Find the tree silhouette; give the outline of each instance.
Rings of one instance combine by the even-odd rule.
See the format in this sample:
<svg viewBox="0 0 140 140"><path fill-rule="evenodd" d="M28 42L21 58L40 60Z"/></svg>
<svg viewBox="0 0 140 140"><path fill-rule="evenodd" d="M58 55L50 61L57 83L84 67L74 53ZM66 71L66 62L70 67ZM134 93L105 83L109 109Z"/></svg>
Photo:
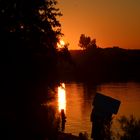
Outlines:
<svg viewBox="0 0 140 140"><path fill-rule="evenodd" d="M10 35L15 36L16 41L22 41L27 44L26 45L30 46L33 45L37 47L38 46L52 47L56 46L57 38L61 33L61 26L58 20L57 21L57 17L62 15L59 10L60 9L55 8L58 1L54 0L40 0L42 1L34 0L27 0L29 1L21 0L11 0L13 1L7 0L1 0L0 3L0 18L1 22L0 23L0 27L1 37L10 33Z"/></svg>
<svg viewBox="0 0 140 140"><path fill-rule="evenodd" d="M79 42L79 47L83 48L81 49L86 49L90 43L91 39L90 37L86 36L84 35L86 34L81 34Z"/></svg>
<svg viewBox="0 0 140 140"><path fill-rule="evenodd" d="M78 46L79 44L79 48L80 46L83 50L84 49L97 48L96 43L96 39L91 39L91 37L84 35L86 34L81 34L79 42Z"/></svg>
<svg viewBox="0 0 140 140"><path fill-rule="evenodd" d="M120 117L120 119L118 119L118 121L120 124L121 129L123 133L119 133L118 136L120 140L139 140L140 138L140 120L135 118L132 114L131 116L127 117L123 116Z"/></svg>
<svg viewBox="0 0 140 140"><path fill-rule="evenodd" d="M53 121L55 117L54 111L50 109L47 110L46 106L42 106L49 98L49 93L46 89L57 82L53 79L55 79L56 71L55 67L57 60L57 51L56 47L58 38L61 34L61 26L57 18L57 17L62 15L56 7L57 1L55 0L0 0L0 39L2 63L1 64L1 78L3 85L1 89L1 96L0 94L1 103L1 110L2 118L0 114L1 119L0 124L2 124L0 127L2 131L4 139L23 139L35 139L42 140L47 138L53 140L57 131L57 124L55 125ZM43 90L42 84L45 85ZM40 78L46 78L43 80ZM9 102L5 105L2 105L6 103ZM35 92L33 90L36 88ZM41 88L39 88L41 84Z"/></svg>
<svg viewBox="0 0 140 140"><path fill-rule="evenodd" d="M87 47L90 48L97 48L96 41L96 39L92 39L90 42L89 46Z"/></svg>
<svg viewBox="0 0 140 140"><path fill-rule="evenodd" d="M44 73L48 73L48 71L52 71L52 69L56 69L55 67L57 59L57 43L58 39L61 35L61 26L57 18L62 15L59 9L55 7L57 6L57 0L27 0L29 1L23 0L0 0L0 40L1 48L2 56L1 54L2 60L7 66L9 70L12 69L14 73L20 77L22 72L23 77L28 77L31 75L37 76L39 73L43 75ZM10 77L9 71L6 73L4 68L3 72L7 75L8 72Z"/></svg>

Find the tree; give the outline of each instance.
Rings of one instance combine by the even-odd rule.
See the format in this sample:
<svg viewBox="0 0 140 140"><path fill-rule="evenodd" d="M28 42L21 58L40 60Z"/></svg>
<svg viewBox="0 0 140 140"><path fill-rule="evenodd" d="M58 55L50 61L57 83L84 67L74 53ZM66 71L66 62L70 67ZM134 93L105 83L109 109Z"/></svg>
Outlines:
<svg viewBox="0 0 140 140"><path fill-rule="evenodd" d="M86 34L81 34L79 42L79 47L83 48L81 49L86 49L90 43L91 39L90 37L86 36L84 35Z"/></svg>
<svg viewBox="0 0 140 140"><path fill-rule="evenodd" d="M49 82L53 83L53 79L56 61L56 48L57 41L61 33L61 26L56 17L63 15L59 11L59 9L55 8L57 1L55 0L0 0L0 48L2 60L1 67L1 80L3 84L0 97L2 104L8 101L8 103L4 106L2 106L2 124L0 128L4 130L2 132L5 139L41 139L39 140L46 139L46 135L53 137L55 136L55 129L52 133L53 128L50 128L53 124L52 120L54 120L53 114L49 117L50 110L46 111L46 107L41 106L46 101L44 97L47 97L47 91L42 94L39 92L31 92L31 90L40 85L40 79L45 77ZM7 109L8 105L10 107Z"/></svg>
<svg viewBox="0 0 140 140"><path fill-rule="evenodd" d="M96 41L96 39L92 39L89 45L89 48L97 48Z"/></svg>
<svg viewBox="0 0 140 140"><path fill-rule="evenodd" d="M97 48L96 43L96 39L91 39L91 37L84 35L86 34L81 34L79 42L78 46L79 44L79 48L80 47L83 49L96 48Z"/></svg>
<svg viewBox="0 0 140 140"><path fill-rule="evenodd" d="M56 8L57 2L56 0L27 0L29 1L23 0L0 0L0 38L1 48L2 56L1 54L2 59L1 60L8 64L7 69L13 69L13 72L20 75L23 71L23 77L28 76L34 73L35 76L40 73L44 74L49 72L47 71L52 71L54 69L57 62L57 43L58 39L61 35L61 26L57 18L62 15L59 9ZM27 74L30 70L31 74ZM10 64L9 63L11 59ZM21 76L16 76L19 77Z"/></svg>
<svg viewBox="0 0 140 140"><path fill-rule="evenodd" d="M55 8L57 1L55 0L27 0L29 1L23 0L1 0L0 3L0 21L1 19L0 26L0 36L2 37L4 34L7 39L7 34L13 37L12 38L12 40L15 39L16 41L23 42L28 46L37 47L44 46L48 48L52 47L56 47L56 43L59 35L61 35L61 26L58 20L57 21L57 17L62 15L59 10L60 9ZM15 37L14 39L13 36Z"/></svg>

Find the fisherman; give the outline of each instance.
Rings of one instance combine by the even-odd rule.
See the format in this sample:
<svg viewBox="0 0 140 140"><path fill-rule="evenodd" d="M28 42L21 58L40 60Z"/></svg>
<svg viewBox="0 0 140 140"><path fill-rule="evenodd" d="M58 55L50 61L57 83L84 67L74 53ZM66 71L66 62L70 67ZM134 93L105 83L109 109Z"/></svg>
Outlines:
<svg viewBox="0 0 140 140"><path fill-rule="evenodd" d="M64 110L65 109L61 109L61 130L64 131L65 129L66 117Z"/></svg>

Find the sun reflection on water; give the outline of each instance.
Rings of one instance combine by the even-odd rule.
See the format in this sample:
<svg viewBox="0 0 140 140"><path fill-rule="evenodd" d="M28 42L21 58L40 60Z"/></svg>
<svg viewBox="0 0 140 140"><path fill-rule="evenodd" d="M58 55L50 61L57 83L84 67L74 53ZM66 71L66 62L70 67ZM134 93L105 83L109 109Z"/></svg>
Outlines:
<svg viewBox="0 0 140 140"><path fill-rule="evenodd" d="M66 114L66 94L65 85L63 82L58 88L58 108L60 113L63 108Z"/></svg>

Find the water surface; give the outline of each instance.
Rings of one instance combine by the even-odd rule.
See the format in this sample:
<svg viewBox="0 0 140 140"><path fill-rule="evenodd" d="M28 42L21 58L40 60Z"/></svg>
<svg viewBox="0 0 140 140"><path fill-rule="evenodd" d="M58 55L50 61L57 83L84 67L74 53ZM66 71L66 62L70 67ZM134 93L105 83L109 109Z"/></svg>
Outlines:
<svg viewBox="0 0 140 140"><path fill-rule="evenodd" d="M132 114L136 117L140 119L140 113L139 109L140 105L140 83L129 82L127 83L112 83L102 84L97 86L93 84L73 83L65 83L65 87L58 87L56 95L56 103L55 105L59 112L60 112L61 109L64 109L67 117L66 127L65 128L65 132L70 133L77 135L81 132L87 132L90 137L91 131L91 127L90 116L92 108L92 103L96 92L99 92L117 99L121 101L121 105L119 109L118 114L114 117L117 118L123 115L128 116Z"/></svg>

